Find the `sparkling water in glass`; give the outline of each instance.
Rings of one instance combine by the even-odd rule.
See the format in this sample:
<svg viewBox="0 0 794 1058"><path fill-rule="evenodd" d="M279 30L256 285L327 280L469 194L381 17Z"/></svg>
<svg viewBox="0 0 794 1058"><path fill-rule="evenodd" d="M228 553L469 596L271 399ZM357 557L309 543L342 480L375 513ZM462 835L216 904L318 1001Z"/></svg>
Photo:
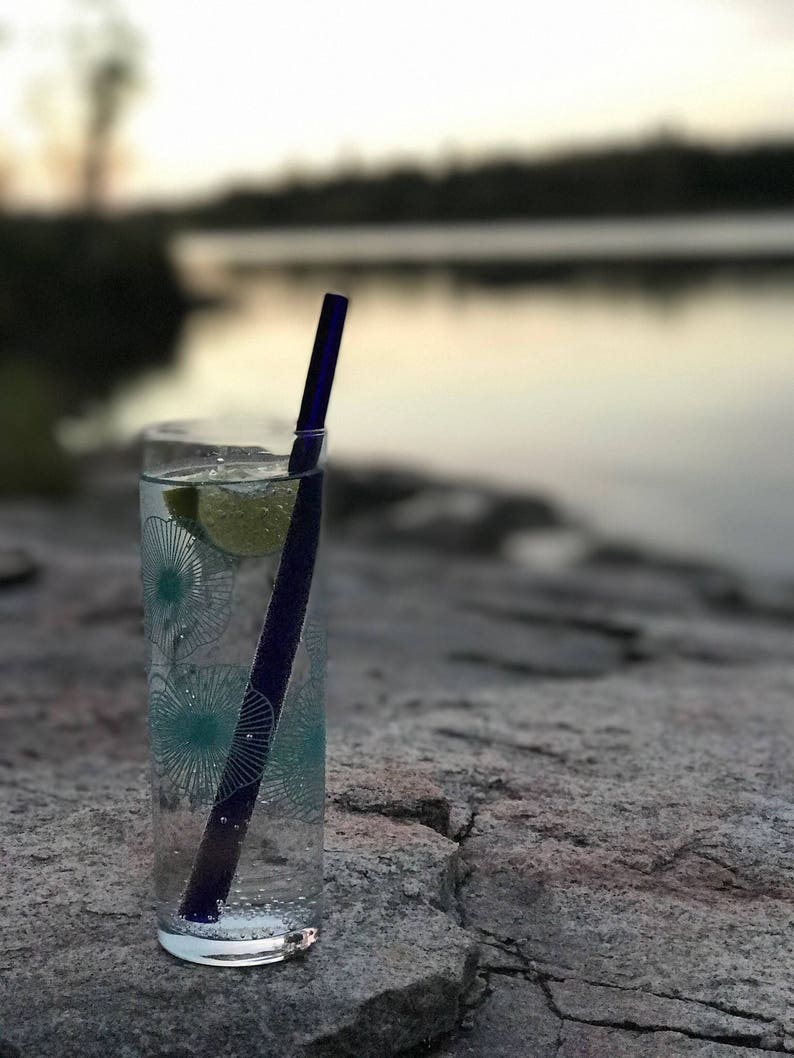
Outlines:
<svg viewBox="0 0 794 1058"><path fill-rule="evenodd" d="M242 702L293 511L300 478L288 473L291 434L259 424L188 422L154 427L144 435L144 468L141 480L141 555L145 634L151 646L148 676L158 938L177 957L202 963L244 965L276 961L309 947L317 938L321 917L325 738L324 710L325 632L315 581L282 708L274 727L274 705L260 694L246 717L241 719ZM221 812L219 823L244 832L237 865L227 898L218 902L214 921L191 921L181 906L212 807ZM223 799L260 782L248 828L223 814ZM261 768L263 738L268 733L266 760ZM311 474L322 474L322 463Z"/></svg>

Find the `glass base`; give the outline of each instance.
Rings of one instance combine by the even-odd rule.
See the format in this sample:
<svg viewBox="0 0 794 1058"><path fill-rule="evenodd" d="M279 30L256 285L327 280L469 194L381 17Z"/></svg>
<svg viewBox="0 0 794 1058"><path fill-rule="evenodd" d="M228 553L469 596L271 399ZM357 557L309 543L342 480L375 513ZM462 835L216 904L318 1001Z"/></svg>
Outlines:
<svg viewBox="0 0 794 1058"><path fill-rule="evenodd" d="M171 954L183 960L207 965L244 967L279 962L305 951L318 939L319 929L310 927L259 940L229 940L209 939L158 929L158 940L162 947Z"/></svg>

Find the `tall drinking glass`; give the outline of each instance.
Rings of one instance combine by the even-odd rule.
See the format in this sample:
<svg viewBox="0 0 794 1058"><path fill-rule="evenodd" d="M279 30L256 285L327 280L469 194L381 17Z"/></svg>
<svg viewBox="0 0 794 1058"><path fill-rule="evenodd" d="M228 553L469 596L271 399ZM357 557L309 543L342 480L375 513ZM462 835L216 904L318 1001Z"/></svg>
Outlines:
<svg viewBox="0 0 794 1058"><path fill-rule="evenodd" d="M168 952L190 961L220 965L246 965L277 961L308 948L317 939L321 916L325 738L324 712L325 632L315 579L311 588L322 488L323 454L306 473L290 471L291 433L265 424L238 422L172 422L146 431L141 482L142 572L145 634L151 647L148 675L158 938ZM295 642L285 644L278 637L285 612L295 628ZM294 584L304 584L309 597L295 614ZM269 690L268 675L283 669L282 692ZM315 430L311 442L324 452L323 433ZM262 629L268 612L269 638Z"/></svg>

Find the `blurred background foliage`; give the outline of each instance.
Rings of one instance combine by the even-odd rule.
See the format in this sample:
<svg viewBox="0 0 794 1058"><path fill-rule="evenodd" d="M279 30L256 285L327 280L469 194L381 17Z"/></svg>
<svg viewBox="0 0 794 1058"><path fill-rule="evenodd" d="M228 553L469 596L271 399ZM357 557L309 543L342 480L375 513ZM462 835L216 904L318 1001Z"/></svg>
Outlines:
<svg viewBox="0 0 794 1058"><path fill-rule="evenodd" d="M115 141L126 112L142 82L143 49L139 33L115 3L93 0L75 13L92 16L62 28L62 41L76 102L75 128L66 130L70 149L59 156L66 186L73 182L74 205L65 211L40 214L7 209L0 214L0 378L2 382L0 493L17 494L25 492L68 493L77 482L73 464L55 438L55 425L64 416L107 394L118 381L147 365L170 357L188 301L168 255L163 230L148 224L104 215ZM54 141L45 145L51 158L61 140L60 129L48 130ZM36 108L39 119L47 112L47 101L39 94Z"/></svg>
<svg viewBox="0 0 794 1058"><path fill-rule="evenodd" d="M395 169L379 175L349 173L267 189L236 189L203 206L185 211L181 216L192 225L228 227L451 221L605 216L610 217L730 210L763 210L794 208L794 143L759 143L736 146L715 146L689 142L671 132L661 131L644 143L575 151L538 159L506 158L434 171L416 167Z"/></svg>

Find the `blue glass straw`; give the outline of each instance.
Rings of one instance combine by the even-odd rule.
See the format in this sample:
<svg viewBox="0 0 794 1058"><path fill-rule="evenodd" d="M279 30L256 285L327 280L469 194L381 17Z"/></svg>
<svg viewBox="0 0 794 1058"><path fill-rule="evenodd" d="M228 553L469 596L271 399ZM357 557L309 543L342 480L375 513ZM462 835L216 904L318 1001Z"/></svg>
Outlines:
<svg viewBox="0 0 794 1058"><path fill-rule="evenodd" d="M228 761L213 804L180 907L180 915L188 921L203 923L218 922L222 904L227 900L282 709L306 613L320 532L322 491L322 475L312 472L317 466L322 445L325 420L348 303L344 296L329 293L325 295L307 376L289 464L289 475L300 475L295 502L271 596L243 700L238 725L250 733L252 717L267 725L255 742L259 748L256 780L221 800L219 792L232 786L234 760ZM262 721L261 695L271 703L272 717Z"/></svg>

